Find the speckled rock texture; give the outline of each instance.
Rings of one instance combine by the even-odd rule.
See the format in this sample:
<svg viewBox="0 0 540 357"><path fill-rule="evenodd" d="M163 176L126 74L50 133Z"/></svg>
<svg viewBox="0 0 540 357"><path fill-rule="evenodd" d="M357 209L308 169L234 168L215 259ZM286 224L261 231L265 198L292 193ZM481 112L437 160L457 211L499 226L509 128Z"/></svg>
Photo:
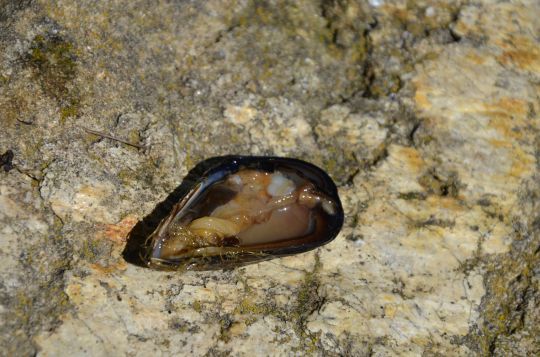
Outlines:
<svg viewBox="0 0 540 357"><path fill-rule="evenodd" d="M540 355L540 20L539 1L302 1L88 1L4 0L0 2L0 155L8 152L0 162L0 354L5 356L220 355L409 356ZM226 154L278 155L304 159L325 168L338 184L346 215L345 227L333 242L312 252L226 271L173 273L154 271L127 263L122 255L130 230L172 192L199 160Z"/></svg>

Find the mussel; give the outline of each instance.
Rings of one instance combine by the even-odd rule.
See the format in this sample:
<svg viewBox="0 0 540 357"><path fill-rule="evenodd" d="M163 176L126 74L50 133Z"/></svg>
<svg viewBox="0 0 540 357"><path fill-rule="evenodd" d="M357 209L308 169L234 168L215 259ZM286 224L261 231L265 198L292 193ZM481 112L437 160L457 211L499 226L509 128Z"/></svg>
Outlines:
<svg viewBox="0 0 540 357"><path fill-rule="evenodd" d="M169 270L206 270L230 268L274 258L308 251L325 244L334 239L342 227L344 216L342 207L335 184L323 170L312 164L297 159L274 157L233 156L225 157L209 168L196 180L190 183L188 191L176 204L148 238L143 259L149 268Z"/></svg>

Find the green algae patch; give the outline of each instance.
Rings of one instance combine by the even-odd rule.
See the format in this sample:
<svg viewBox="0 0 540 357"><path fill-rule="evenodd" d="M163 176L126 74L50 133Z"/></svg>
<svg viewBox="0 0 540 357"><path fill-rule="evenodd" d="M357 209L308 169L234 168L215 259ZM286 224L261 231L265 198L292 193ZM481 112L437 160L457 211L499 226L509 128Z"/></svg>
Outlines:
<svg viewBox="0 0 540 357"><path fill-rule="evenodd" d="M102 239L86 239L82 244L79 250L79 256L85 260L90 263L104 263L104 260L110 257L110 254L112 250L112 242L107 241Z"/></svg>
<svg viewBox="0 0 540 357"><path fill-rule="evenodd" d="M453 172L443 175L439 173L434 169L428 169L423 175L418 178L418 182L425 188L428 193L440 196L457 198L458 197L461 186L457 173Z"/></svg>
<svg viewBox="0 0 540 357"><path fill-rule="evenodd" d="M293 329L300 340L300 345L294 350L313 353L319 348L320 340L319 342L320 333L311 333L306 327L309 316L320 309L323 305L326 299L321 292L321 283L318 274L322 266L318 253L315 256L315 264L312 271L306 272L303 280L296 294L296 302L290 315L294 323Z"/></svg>
<svg viewBox="0 0 540 357"><path fill-rule="evenodd" d="M398 198L404 200L424 200L426 199L426 195L424 192L420 192L412 191L410 192L406 192L400 193L398 194Z"/></svg>
<svg viewBox="0 0 540 357"><path fill-rule="evenodd" d="M296 303L291 316L296 320L300 329L303 330L308 316L310 315L320 307L324 301L324 298L319 293L320 282L317 273L321 265L318 255L316 255L316 262L313 271L307 272L301 285L298 290L296 298Z"/></svg>
<svg viewBox="0 0 540 357"><path fill-rule="evenodd" d="M70 117L74 117L78 116L80 108L79 107L79 99L77 98L70 98L69 103L68 103L60 108L60 119L62 123L65 122L66 119Z"/></svg>
<svg viewBox="0 0 540 357"><path fill-rule="evenodd" d="M480 317L478 325L471 326L470 333L463 340L481 355L489 356L494 355L526 355L525 351L533 351L531 355L538 355L539 349L537 336L540 336L540 314L537 309L540 301L540 283L538 277L538 266L540 266L540 187L537 175L532 181L524 184L520 193L520 210L516 209L516 215L510 218L513 223L514 230L511 234L513 242L510 252L506 254L492 256L483 261L476 259L472 263L477 264L485 271L484 278L484 286L486 291L479 308ZM529 209L532 215L526 215ZM489 201L482 204L490 204Z"/></svg>
<svg viewBox="0 0 540 357"><path fill-rule="evenodd" d="M198 313L201 313L202 311L202 303L198 300L197 300L193 302L192 306L194 310Z"/></svg>
<svg viewBox="0 0 540 357"><path fill-rule="evenodd" d="M537 335L540 331L533 323L526 327L525 318L534 318L528 309L525 301L534 299L534 295L538 293L535 286L531 268L538 264L540 255L536 253L528 256L520 260L516 260L509 257L494 260L487 264L488 273L485 279L485 284L487 292L483 300L481 311L483 318L483 322L477 329L472 331L468 338L472 345L485 355L491 355L497 350L503 350L508 347L513 348L511 342L522 331Z"/></svg>
<svg viewBox="0 0 540 357"><path fill-rule="evenodd" d="M77 91L72 84L77 74L77 62L76 51L72 43L57 34L52 35L39 35L35 36L31 43L30 50L26 58L26 62L33 70L35 78L39 83L44 93L57 102L60 108L60 118L62 123L69 117L76 117L79 113L79 109L80 99Z"/></svg>
<svg viewBox="0 0 540 357"><path fill-rule="evenodd" d="M268 305L264 304L254 303L250 298L244 298L239 304L236 308L234 312L237 314L244 315L246 316L245 321L244 321L246 325L250 325L257 321L259 316L271 315L275 313L275 308L269 304Z"/></svg>

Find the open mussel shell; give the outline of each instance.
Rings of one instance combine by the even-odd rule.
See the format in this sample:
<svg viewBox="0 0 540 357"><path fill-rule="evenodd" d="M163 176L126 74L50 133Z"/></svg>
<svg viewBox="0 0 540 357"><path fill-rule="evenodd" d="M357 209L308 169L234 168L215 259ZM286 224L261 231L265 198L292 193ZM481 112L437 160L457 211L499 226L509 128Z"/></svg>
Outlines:
<svg viewBox="0 0 540 357"><path fill-rule="evenodd" d="M144 248L143 259L148 267L167 270L205 270L231 268L274 258L305 252L328 243L336 237L342 226L344 217L336 186L327 173L314 165L297 159L269 157L235 156L222 158L212 165L198 178L191 178L186 191L149 237Z"/></svg>

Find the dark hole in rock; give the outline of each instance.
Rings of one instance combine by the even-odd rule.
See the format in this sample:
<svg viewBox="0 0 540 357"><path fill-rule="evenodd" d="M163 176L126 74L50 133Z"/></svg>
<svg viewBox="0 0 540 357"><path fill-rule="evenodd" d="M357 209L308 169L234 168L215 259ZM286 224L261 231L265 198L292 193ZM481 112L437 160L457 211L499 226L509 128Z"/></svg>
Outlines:
<svg viewBox="0 0 540 357"><path fill-rule="evenodd" d="M14 156L13 151L11 150L7 150L4 154L0 155L0 167L2 167L3 168L5 172L9 172L13 167L12 160Z"/></svg>

